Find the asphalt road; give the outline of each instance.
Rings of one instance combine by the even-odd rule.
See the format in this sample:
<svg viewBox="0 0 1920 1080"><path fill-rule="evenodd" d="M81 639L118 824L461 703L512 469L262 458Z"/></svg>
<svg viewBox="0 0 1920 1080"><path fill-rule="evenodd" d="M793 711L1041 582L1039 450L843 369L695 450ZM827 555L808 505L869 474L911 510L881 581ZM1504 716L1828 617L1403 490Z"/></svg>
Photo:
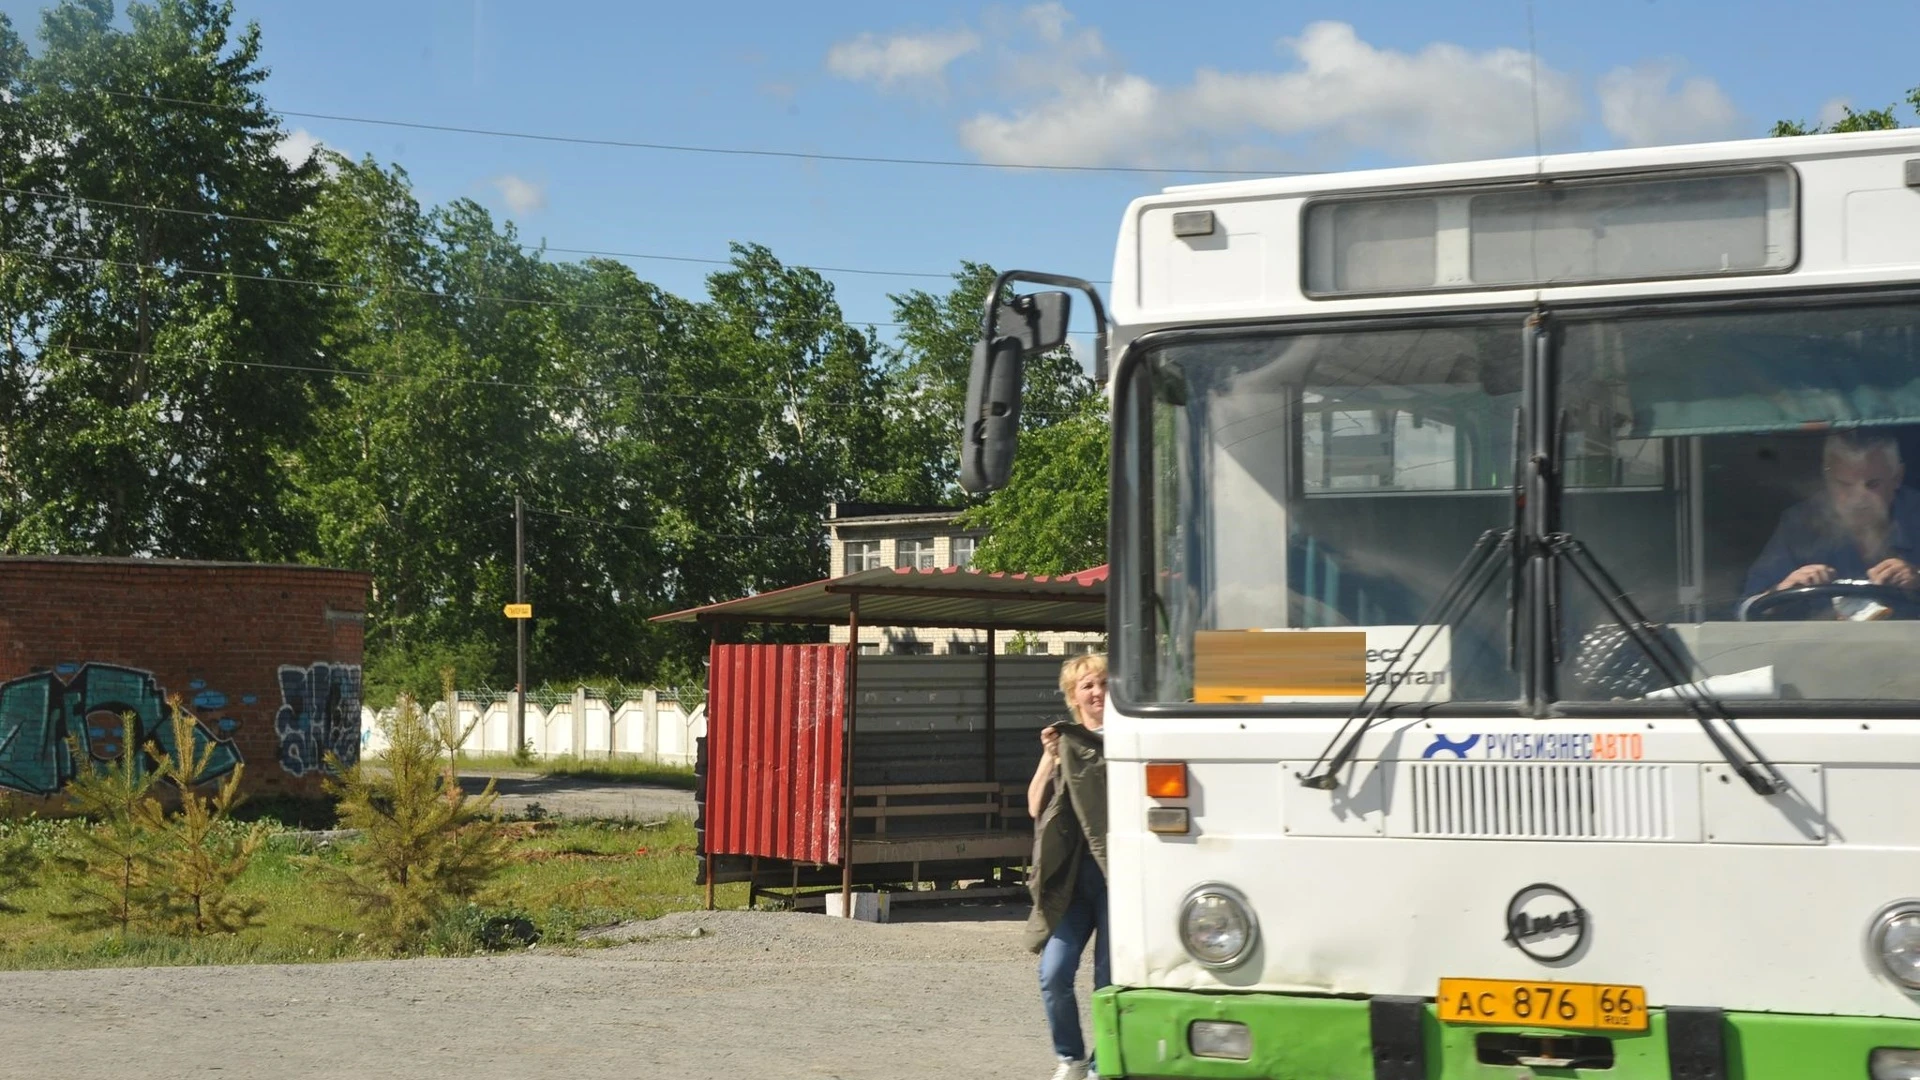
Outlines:
<svg viewBox="0 0 1920 1080"><path fill-rule="evenodd" d="M694 793L677 788L565 778L543 777L533 773L502 772L492 775L503 813L523 814L536 804L546 815L579 818L621 818L642 821L658 821L674 815L694 815ZM462 776L463 789L476 794L486 785L489 775Z"/></svg>

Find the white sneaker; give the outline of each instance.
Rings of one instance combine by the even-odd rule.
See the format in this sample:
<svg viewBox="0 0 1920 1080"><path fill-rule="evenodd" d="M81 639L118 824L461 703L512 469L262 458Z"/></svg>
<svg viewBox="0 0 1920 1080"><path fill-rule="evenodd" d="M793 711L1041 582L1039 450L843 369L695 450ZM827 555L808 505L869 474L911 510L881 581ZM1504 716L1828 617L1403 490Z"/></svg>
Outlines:
<svg viewBox="0 0 1920 1080"><path fill-rule="evenodd" d="M1056 1070L1052 1075L1051 1080L1087 1080L1089 1063L1085 1061L1062 1060L1058 1064Z"/></svg>

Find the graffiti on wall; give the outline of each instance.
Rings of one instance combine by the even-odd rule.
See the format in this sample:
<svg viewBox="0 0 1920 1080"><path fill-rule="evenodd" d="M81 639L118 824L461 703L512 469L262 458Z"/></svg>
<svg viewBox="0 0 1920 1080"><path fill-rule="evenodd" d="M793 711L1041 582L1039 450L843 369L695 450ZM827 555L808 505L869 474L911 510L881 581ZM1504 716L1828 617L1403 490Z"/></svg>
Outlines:
<svg viewBox="0 0 1920 1080"><path fill-rule="evenodd" d="M275 729L279 737L279 762L288 775L299 776L324 768L326 755L332 753L345 767L358 763L361 741L362 669L356 665L317 663L307 666L285 665L278 670L283 703L275 716Z"/></svg>
<svg viewBox="0 0 1920 1080"><path fill-rule="evenodd" d="M170 707L152 672L116 665L91 663L63 666L56 672L38 672L0 684L0 787L40 796L57 794L76 775L85 758L97 763L111 762L123 755L123 713L135 717L135 735L142 745L151 740L170 756L175 753ZM241 762L241 755L229 738L233 721L223 718L219 736L196 719L194 753L214 747L203 780L227 775ZM82 760L76 760L74 746L77 742Z"/></svg>

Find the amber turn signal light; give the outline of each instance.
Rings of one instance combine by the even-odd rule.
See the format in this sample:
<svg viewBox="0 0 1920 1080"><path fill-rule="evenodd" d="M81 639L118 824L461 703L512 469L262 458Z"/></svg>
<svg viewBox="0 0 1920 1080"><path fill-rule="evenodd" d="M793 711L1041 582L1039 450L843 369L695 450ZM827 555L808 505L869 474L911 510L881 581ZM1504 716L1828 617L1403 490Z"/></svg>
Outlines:
<svg viewBox="0 0 1920 1080"><path fill-rule="evenodd" d="M1149 797L1164 799L1182 799L1188 796L1187 772L1185 763L1154 762L1145 766L1146 792Z"/></svg>

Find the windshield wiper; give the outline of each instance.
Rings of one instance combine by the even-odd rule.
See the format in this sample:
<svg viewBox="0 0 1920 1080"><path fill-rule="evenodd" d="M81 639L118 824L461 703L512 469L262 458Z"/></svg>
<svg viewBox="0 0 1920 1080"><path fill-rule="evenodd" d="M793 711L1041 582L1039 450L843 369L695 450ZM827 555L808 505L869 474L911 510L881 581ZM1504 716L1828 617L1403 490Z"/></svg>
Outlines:
<svg viewBox="0 0 1920 1080"><path fill-rule="evenodd" d="M1392 696L1396 670L1413 668L1440 635L1441 629L1473 607L1500 573L1502 555L1513 545L1515 533L1512 529L1489 529L1480 536L1460 564L1426 616L1412 630L1394 660L1387 665L1378 681L1367 688L1300 784L1309 788L1332 790L1338 786L1338 775L1357 751L1362 739L1378 718ZM1431 632L1416 652L1412 646L1421 633L1431 627ZM1356 730L1347 735L1364 709L1368 711ZM1374 698L1383 687L1386 692Z"/></svg>
<svg viewBox="0 0 1920 1080"><path fill-rule="evenodd" d="M1567 532L1545 535L1541 545L1550 558L1565 561L1597 596L1613 622L1638 645L1680 699L1694 712L1696 721L1730 767L1758 794L1765 796L1780 794L1790 789L1787 780L1742 731L1722 700L1687 673L1690 668L1667 639L1653 629L1652 624L1583 542ZM1716 728L1716 720L1738 740L1738 748Z"/></svg>

